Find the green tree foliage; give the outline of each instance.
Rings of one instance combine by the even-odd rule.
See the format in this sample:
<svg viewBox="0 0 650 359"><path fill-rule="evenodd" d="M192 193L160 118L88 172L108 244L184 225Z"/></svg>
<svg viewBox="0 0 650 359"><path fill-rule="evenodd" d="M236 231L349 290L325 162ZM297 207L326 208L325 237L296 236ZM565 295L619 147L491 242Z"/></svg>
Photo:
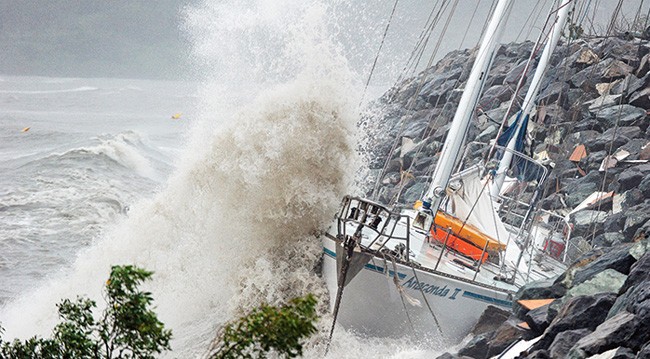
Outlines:
<svg viewBox="0 0 650 359"><path fill-rule="evenodd" d="M263 304L247 315L233 322L226 324L221 330L212 346L209 357L213 359L240 358L265 358L269 352L274 351L279 355L291 358L302 355L303 349L302 340L317 331L314 324L318 318L315 310L316 300L312 293L302 297L294 298L287 304L281 307L276 307Z"/></svg>
<svg viewBox="0 0 650 359"><path fill-rule="evenodd" d="M137 287L151 277L152 272L132 266L113 266L105 288L104 296L107 303L100 320L96 320L92 312L96 305L94 301L79 297L74 301L66 299L57 305L61 321L53 330L54 339L47 339L34 337L23 342L16 340L12 342L0 342L0 357L11 359L35 358L39 359L62 358L154 358L154 355L170 349L171 331L164 328L164 324L159 321L156 314L151 308L153 300L150 292L142 291Z"/></svg>

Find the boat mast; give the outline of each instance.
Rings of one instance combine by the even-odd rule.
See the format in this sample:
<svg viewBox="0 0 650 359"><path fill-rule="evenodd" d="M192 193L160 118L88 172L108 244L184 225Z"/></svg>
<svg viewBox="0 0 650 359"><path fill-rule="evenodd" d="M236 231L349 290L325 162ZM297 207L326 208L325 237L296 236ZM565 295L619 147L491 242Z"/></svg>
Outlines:
<svg viewBox="0 0 650 359"><path fill-rule="evenodd" d="M499 0L486 30L464 90L447 136L437 165L432 178L432 182L423 200L423 207L430 210L435 214L439 207L444 195L446 187L454 167L463 142L477 102L494 56L496 47L499 42L508 15L512 4L512 0Z"/></svg>
<svg viewBox="0 0 650 359"><path fill-rule="evenodd" d="M507 171L510 167L515 149L517 139L523 123L526 119L530 115L534 105L534 100L539 93L541 81L546 71L550 59L557 44L570 10L569 3L574 0L563 0L558 10L555 22L553 26L551 35L546 44L533 77L519 114L519 121L516 122L516 129L508 143L505 151L497 169L490 192L493 197L498 196L505 180Z"/></svg>

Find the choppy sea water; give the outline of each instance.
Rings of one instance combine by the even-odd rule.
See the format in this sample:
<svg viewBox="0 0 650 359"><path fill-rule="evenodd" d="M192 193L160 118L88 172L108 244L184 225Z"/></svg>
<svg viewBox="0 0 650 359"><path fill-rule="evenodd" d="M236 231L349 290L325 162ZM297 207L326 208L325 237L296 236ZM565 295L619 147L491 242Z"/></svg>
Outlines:
<svg viewBox="0 0 650 359"><path fill-rule="evenodd" d="M79 250L92 244L107 226L126 214L130 205L142 198L149 197L170 174L182 140L182 134L190 121L195 85L186 83L105 79L73 79L0 76L0 85L0 236L0 303L4 303L28 289L47 276L70 265ZM171 115L186 110L190 112L178 120L171 119Z"/></svg>

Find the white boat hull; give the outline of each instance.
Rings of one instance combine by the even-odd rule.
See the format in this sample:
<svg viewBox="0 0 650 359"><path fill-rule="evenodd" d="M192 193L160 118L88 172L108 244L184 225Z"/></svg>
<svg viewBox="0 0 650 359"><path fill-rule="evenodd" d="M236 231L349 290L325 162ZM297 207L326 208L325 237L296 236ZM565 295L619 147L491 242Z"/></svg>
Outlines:
<svg viewBox="0 0 650 359"><path fill-rule="evenodd" d="M420 301L420 306L411 304L399 291L393 280L393 262L386 263L383 258L373 257L344 289L337 319L337 325L341 325L347 329L378 337L395 337L431 335L435 336L440 334L433 316L434 314L439 324L444 339L460 339L470 331L488 305L492 305L505 309L510 309L512 294L508 291L471 282L462 278L428 270L415 269L396 262L398 280L406 295ZM330 293L331 307L335 304L338 287L337 282L336 240L329 234L323 237L324 258L323 273Z"/></svg>

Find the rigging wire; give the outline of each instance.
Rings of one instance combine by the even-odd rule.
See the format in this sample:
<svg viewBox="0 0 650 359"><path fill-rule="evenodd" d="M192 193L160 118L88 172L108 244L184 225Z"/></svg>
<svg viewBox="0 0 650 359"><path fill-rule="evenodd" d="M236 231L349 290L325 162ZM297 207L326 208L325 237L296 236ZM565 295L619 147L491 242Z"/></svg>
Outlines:
<svg viewBox="0 0 650 359"><path fill-rule="evenodd" d="M402 119L398 133L402 133L405 123L404 118L410 114L424 83L425 78L424 75L418 85L413 97L408 101L406 113ZM386 160L382 169L379 179L381 179L385 175L388 165L392 158L397 147L399 136L395 140L393 144ZM380 180L375 182L371 198L376 199L377 193L379 189ZM451 10L454 11L459 0L455 0L454 5ZM428 64L430 64L436 52L435 50ZM451 16L452 18L453 13L451 13L448 18L448 23ZM446 26L444 30L446 32Z"/></svg>
<svg viewBox="0 0 650 359"><path fill-rule="evenodd" d="M365 98L366 93L369 85L377 63L381 50L383 46L393 18L398 4L400 0L395 0L393 7L381 40L380 45L377 51L375 58L371 67L369 75L364 88L360 102L359 107L361 106Z"/></svg>

